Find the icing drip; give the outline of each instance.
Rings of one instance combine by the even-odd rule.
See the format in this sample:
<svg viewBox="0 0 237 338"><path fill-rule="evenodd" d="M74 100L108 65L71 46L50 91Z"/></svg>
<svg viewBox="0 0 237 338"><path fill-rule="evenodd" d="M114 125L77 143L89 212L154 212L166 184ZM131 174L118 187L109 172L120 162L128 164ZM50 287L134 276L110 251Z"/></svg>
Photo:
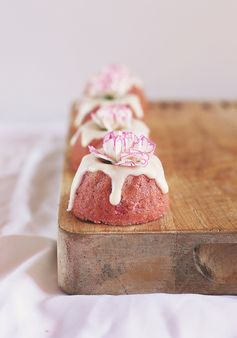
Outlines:
<svg viewBox="0 0 237 338"><path fill-rule="evenodd" d="M144 113L139 99L136 95L131 94L118 98L117 98L109 100L104 98L94 98L84 97L84 98L79 105L78 109L78 113L75 122L76 126L80 126L82 122L86 116L88 114L98 107L103 106L114 104L120 104L129 106L133 111L136 117L141 119L144 115Z"/></svg>
<svg viewBox="0 0 237 338"><path fill-rule="evenodd" d="M108 132L109 131L99 129L99 128L93 120L89 120L78 128L76 132L69 143L73 146L76 142L79 136L81 136L81 143L83 147L85 147L89 145L94 139L102 139ZM132 119L131 124L131 126L127 129L121 129L124 131L131 131L135 133L135 134L139 136L143 134L144 135L148 137L149 135L149 128L141 121L136 119Z"/></svg>
<svg viewBox="0 0 237 338"><path fill-rule="evenodd" d="M112 190L109 198L111 205L116 205L120 204L123 185L128 175L138 176L143 174L151 179L155 179L156 183L160 188L163 194L168 193L168 186L164 175L164 171L161 163L158 157L154 155L151 157L146 167L126 167L116 166L109 164L103 162L96 158L92 153L83 157L82 161L75 175L71 186L70 197L68 207L68 211L72 210L77 189L80 185L83 175L87 172L91 172L102 171L111 178L112 186Z"/></svg>

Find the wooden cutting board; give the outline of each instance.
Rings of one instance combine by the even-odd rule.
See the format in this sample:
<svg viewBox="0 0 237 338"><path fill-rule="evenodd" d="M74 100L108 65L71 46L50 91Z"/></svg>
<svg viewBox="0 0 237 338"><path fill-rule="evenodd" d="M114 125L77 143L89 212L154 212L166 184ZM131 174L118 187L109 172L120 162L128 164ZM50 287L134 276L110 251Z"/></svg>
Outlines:
<svg viewBox="0 0 237 338"><path fill-rule="evenodd" d="M184 103L165 102L151 104L149 112L144 119L151 130L151 138L156 142L160 158L163 164L170 191L170 211L165 217L155 222L135 226L117 227L80 221L66 211L73 174L68 166L68 142L65 154L65 163L62 176L59 212L58 255L58 279L60 287L69 294L122 294L164 292L179 293L237 294L237 102L207 103Z"/></svg>

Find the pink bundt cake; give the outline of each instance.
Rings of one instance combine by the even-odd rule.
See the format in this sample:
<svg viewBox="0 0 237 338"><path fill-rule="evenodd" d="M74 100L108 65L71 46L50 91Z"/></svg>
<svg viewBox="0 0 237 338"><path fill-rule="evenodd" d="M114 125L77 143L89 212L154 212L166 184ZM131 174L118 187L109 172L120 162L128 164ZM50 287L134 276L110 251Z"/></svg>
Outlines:
<svg viewBox="0 0 237 338"><path fill-rule="evenodd" d="M147 126L140 120L132 118L132 114L131 109L124 105L118 104L110 104L98 109L97 111L92 114L92 119L79 126L76 132L71 140L71 149L70 156L71 168L76 171L82 159L85 155L89 153L88 145L93 146L96 148L101 148L103 143L103 139L106 134L110 131L115 130L129 130L133 132L138 136L142 134L149 137L149 130Z"/></svg>
<svg viewBox="0 0 237 338"><path fill-rule="evenodd" d="M126 179L123 185L121 200L118 205L112 205L109 200L109 197L112 189L111 178L100 170L96 172L86 172L80 185L77 190L73 207L73 214L77 217L84 220L89 220L95 223L103 223L113 225L125 225L145 223L159 218L163 216L167 210L168 206L168 194L163 194L154 179L150 179L144 175L135 176L129 175Z"/></svg>
<svg viewBox="0 0 237 338"><path fill-rule="evenodd" d="M85 89L84 96L80 102L78 109L78 113L75 120L75 125L78 126L91 118L91 113L95 111L99 108L108 104L109 106L111 103L118 104L123 104L128 106L131 110L135 118L142 119L148 105L141 85L141 81L131 75L126 67L122 65L116 65L112 64L104 68L100 73L90 80Z"/></svg>
<svg viewBox="0 0 237 338"><path fill-rule="evenodd" d="M96 223L104 223L109 225L120 226L144 223L156 220L161 217L167 212L168 206L168 187L161 162L154 154L155 145L144 136L137 136L131 132L118 131L120 132L110 132L104 137L103 144L103 148L98 150L91 146L90 153L84 157L75 175L71 188L68 208L74 215L82 220L90 221Z"/></svg>
<svg viewBox="0 0 237 338"><path fill-rule="evenodd" d="M90 80L86 87L85 91L85 95L91 97L102 97L106 98L111 99L118 97L122 97L127 94L131 94L136 95L139 99L145 111L146 105L146 100L144 92L142 85L141 80L131 74L127 67L123 65L119 64L109 64L104 68L95 76Z"/></svg>

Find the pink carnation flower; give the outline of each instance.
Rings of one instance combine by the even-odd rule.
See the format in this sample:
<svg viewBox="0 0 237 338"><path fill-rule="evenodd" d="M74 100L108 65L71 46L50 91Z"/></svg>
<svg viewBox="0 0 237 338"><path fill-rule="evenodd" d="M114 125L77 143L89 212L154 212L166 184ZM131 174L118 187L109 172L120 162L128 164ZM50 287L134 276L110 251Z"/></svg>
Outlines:
<svg viewBox="0 0 237 338"><path fill-rule="evenodd" d="M149 139L142 135L138 137L134 133L126 131L112 131L107 134L104 138L103 143L103 147L97 150L93 146L89 146L89 151L97 157L97 158L102 159L111 163L118 166L146 166L150 158L153 154L155 149L155 144L149 140Z"/></svg>
<svg viewBox="0 0 237 338"><path fill-rule="evenodd" d="M111 131L114 130L123 129L127 129L131 127L132 116L132 112L130 108L125 105L119 104L113 104L109 105L103 106L97 110L93 115L92 113L92 118L93 120L100 129Z"/></svg>
<svg viewBox="0 0 237 338"><path fill-rule="evenodd" d="M96 76L91 80L88 86L88 95L94 97L120 97L126 94L131 88L135 84L140 85L140 81L131 76L127 68L123 65L115 64L111 64L106 67Z"/></svg>

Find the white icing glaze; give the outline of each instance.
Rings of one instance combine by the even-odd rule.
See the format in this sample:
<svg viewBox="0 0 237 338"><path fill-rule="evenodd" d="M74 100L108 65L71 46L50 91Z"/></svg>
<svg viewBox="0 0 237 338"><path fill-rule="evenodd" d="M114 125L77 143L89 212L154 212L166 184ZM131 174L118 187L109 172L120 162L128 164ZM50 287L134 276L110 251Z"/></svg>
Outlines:
<svg viewBox="0 0 237 338"><path fill-rule="evenodd" d="M137 176L144 174L150 179L154 179L161 190L164 194L168 193L168 186L164 175L164 171L161 162L157 156L153 155L150 159L147 166L143 167L127 167L117 166L110 164L105 163L96 158L92 153L83 157L82 161L75 175L71 186L70 197L68 207L68 211L72 210L74 202L76 192L81 182L83 175L87 172L92 172L101 171L108 175L111 179L112 185L112 190L109 198L111 205L117 205L120 203L122 190L126 177L130 175Z"/></svg>
<svg viewBox="0 0 237 338"><path fill-rule="evenodd" d="M132 109L134 113L137 118L141 118L145 115L144 114L139 98L135 95L131 94L118 98L109 100L104 98L96 98L84 97L80 103L78 109L78 113L76 118L75 121L76 126L82 125L81 124L83 120L84 120L85 116L91 112L96 108L99 106L102 106L114 104L123 104L127 105Z"/></svg>
<svg viewBox="0 0 237 338"><path fill-rule="evenodd" d="M107 130L103 130L99 129L99 128L93 120L90 120L85 123L78 127L78 128L76 132L69 143L73 146L76 142L79 136L81 136L81 145L84 147L88 146L94 139L102 139L108 132ZM130 131L134 132L137 136L143 135L147 137L149 136L149 128L141 121L136 119L132 119L130 128L126 129L121 129L125 131Z"/></svg>

